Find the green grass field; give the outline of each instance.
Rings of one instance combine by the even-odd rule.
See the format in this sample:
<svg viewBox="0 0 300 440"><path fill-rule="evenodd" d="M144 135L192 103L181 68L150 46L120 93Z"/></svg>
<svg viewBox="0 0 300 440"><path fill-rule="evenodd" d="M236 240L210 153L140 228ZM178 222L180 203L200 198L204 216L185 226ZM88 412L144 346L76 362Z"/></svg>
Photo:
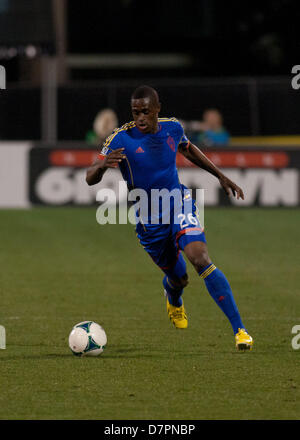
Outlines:
<svg viewBox="0 0 300 440"><path fill-rule="evenodd" d="M28 211L10 210L0 211L1 244L0 249L1 280L0 285L0 324L5 326L7 333L7 349L0 351L0 419L300 419L300 350L293 350L291 344L293 326L300 323L300 243L299 238L300 210L213 209L205 211L206 233L211 259L224 271L231 283L243 320L255 341L253 352L241 353L236 351L231 327L206 290L203 282L188 264L190 283L184 294L190 327L185 331L175 330L167 317L161 283L162 274L138 243L132 225L98 225L95 218L96 208L36 208ZM103 325L109 337L105 353L97 358L76 358L68 349L68 336L74 324L84 320L93 320Z"/></svg>

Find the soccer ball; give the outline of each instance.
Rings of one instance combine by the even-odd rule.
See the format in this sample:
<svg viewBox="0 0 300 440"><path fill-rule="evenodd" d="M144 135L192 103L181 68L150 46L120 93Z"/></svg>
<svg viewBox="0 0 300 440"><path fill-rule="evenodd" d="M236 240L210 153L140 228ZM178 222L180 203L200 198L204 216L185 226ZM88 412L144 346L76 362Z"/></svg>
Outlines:
<svg viewBox="0 0 300 440"><path fill-rule="evenodd" d="M92 321L85 321L75 325L72 330L69 336L69 346L74 355L79 356L97 356L101 354L107 343L107 337L105 332L103 328L98 324Z"/></svg>

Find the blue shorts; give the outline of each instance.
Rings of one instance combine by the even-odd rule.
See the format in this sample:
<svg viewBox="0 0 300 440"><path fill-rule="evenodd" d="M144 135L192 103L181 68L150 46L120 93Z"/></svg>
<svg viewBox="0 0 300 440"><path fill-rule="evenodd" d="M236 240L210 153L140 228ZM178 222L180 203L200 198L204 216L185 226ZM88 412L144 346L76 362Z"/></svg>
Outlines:
<svg viewBox="0 0 300 440"><path fill-rule="evenodd" d="M180 256L180 251L184 250L185 246L191 242L198 241L206 243L204 229L200 223L197 212L197 208L193 199L191 199L189 205L188 211L185 209L185 214L179 213L179 221L175 223L171 218L170 224L149 224L145 225L141 223L137 223L136 230L137 236L141 244L155 262L166 274L170 276Z"/></svg>

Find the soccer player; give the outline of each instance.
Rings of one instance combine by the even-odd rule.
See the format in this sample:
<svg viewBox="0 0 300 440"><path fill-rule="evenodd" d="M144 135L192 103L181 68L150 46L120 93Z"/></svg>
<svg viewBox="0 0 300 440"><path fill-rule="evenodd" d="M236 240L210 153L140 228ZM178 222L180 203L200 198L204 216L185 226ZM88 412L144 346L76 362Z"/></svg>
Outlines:
<svg viewBox="0 0 300 440"><path fill-rule="evenodd" d="M158 213L159 223L150 221L148 217L138 217L136 228L137 235L141 244L164 273L163 284L169 318L178 329L185 329L189 325L182 297L183 291L189 282L182 250L204 282L209 293L228 319L233 329L237 350L252 349L253 340L244 327L229 283L222 271L213 264L209 256L204 231L199 221L195 202L186 192L186 188L179 181L176 166L176 156L177 150L193 163L216 177L229 197L231 193L238 198L245 199L242 189L229 179L194 145L187 139L182 126L175 118L158 118L161 107L156 89L146 86L140 86L131 95L131 109L134 120L113 131L104 143L98 157L87 171L86 180L89 185L93 185L101 181L103 175L108 168L115 168L119 165L121 173L129 188L143 190L150 195L152 189L172 191L176 189L183 195L179 202L172 198L170 202L169 210L172 214L179 209L178 221L174 221L176 214L166 223L161 222L163 211ZM189 212L180 211L190 197Z"/></svg>

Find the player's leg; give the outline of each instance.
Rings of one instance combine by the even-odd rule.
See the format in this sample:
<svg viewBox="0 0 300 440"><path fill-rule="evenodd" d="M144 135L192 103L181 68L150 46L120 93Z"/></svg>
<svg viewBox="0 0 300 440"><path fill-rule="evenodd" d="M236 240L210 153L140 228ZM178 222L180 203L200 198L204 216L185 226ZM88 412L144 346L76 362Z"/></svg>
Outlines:
<svg viewBox="0 0 300 440"><path fill-rule="evenodd" d="M183 288L187 285L188 281L186 270L186 264L184 259L176 244L175 239L170 237L170 230L166 225L166 231L162 234L160 229L159 239L155 236L155 232L148 236L141 228L137 229L137 235L140 243L155 263L164 273L163 283L166 299L167 297L167 311L169 316L176 328L187 328L187 318L182 300Z"/></svg>
<svg viewBox="0 0 300 440"><path fill-rule="evenodd" d="M222 271L215 266L211 261L209 257L206 243L202 241L192 241L187 244L188 238L186 236L186 243L184 249L185 254L194 267L197 272L204 281L207 289L211 296L230 321L236 338L237 347L241 349L251 348L253 342L251 337L244 331L244 327L229 283Z"/></svg>
<svg viewBox="0 0 300 440"><path fill-rule="evenodd" d="M178 248L184 251L187 257L194 266L198 274L203 278L208 291L216 303L228 318L232 326L236 339L236 343L237 347L242 349L251 348L253 343L252 339L245 330L229 284L225 276L210 260L208 253L204 231L201 225L194 199L188 196L183 199L184 212L178 216L180 222L173 226L176 233L176 239Z"/></svg>
<svg viewBox="0 0 300 440"><path fill-rule="evenodd" d="M164 269L165 275L163 279L163 283L166 299L167 297L167 312L170 319L176 328L183 329L187 328L188 324L187 314L186 313L182 297L183 292L188 283L188 276L186 272L186 263L180 251L175 265L168 269Z"/></svg>
<svg viewBox="0 0 300 440"><path fill-rule="evenodd" d="M187 328L188 322L186 313L182 298L183 292L188 283L188 278L186 270L186 263L174 240L170 236L160 242L156 242L147 247L147 251L155 262L165 274L163 281L164 290L167 301L167 312L170 319L176 328L183 329Z"/></svg>
<svg viewBox="0 0 300 440"><path fill-rule="evenodd" d="M164 271L165 275L163 279L163 285L170 304L176 307L180 307L182 304L182 296L184 289L188 283L188 277L186 269L186 263L181 253L174 249L172 257L169 249L167 252L168 266L159 266ZM174 260L174 253L176 258L174 262Z"/></svg>
<svg viewBox="0 0 300 440"><path fill-rule="evenodd" d="M171 304L176 307L180 307L183 303L182 296L184 289L187 286L188 282L188 276L186 273L184 276L178 279L170 276L165 275L163 279L163 284L166 295L167 296L170 303Z"/></svg>
<svg viewBox="0 0 300 440"><path fill-rule="evenodd" d="M229 284L225 276L211 261L208 254L207 246L205 243L198 241L194 241L185 246L184 251L187 257L194 267L197 272L204 281L208 291L216 303L222 310L228 318L233 328L235 335L238 331L238 329L244 327Z"/></svg>

